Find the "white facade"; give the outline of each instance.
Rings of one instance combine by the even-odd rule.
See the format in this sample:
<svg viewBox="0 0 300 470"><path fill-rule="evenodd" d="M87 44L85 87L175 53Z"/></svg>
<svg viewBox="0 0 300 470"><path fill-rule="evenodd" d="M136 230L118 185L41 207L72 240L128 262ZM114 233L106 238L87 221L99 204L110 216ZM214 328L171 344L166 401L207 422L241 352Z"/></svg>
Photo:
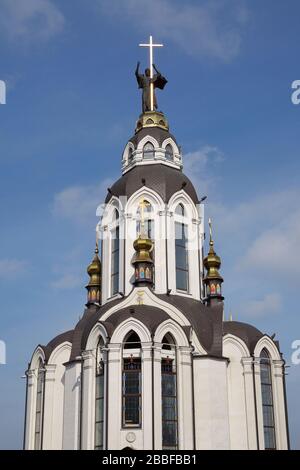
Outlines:
<svg viewBox="0 0 300 470"><path fill-rule="evenodd" d="M288 449L288 441L284 377L284 363L276 343L249 325L233 322L223 322L223 303L206 307L204 299L203 274L204 217L203 204L197 204L182 184L174 189L167 201L147 180L147 169L156 164L165 165L179 175L182 164L180 148L168 135L161 145L156 139L150 133L135 146L129 141L122 156L124 177L133 167L144 166L145 183L131 194L111 195L98 227L102 240L102 306L89 304L82 319L68 335L55 339L46 347L38 346L33 355L27 373L27 389L25 435L25 448L60 449L122 449L126 447L154 450L170 448L182 450L203 449L266 449L265 435L274 440L276 449ZM149 209L145 220L151 220L151 236L154 242L153 258L155 271L154 289L133 284L134 269L131 262L134 254L133 242L137 237L137 227L140 222L140 200L147 201ZM184 225L187 235L187 289L177 288L177 274L175 223ZM126 421L126 364L136 367L135 379L139 383L134 403L138 403L138 424L132 425ZM172 419L165 418L163 373L171 375L168 379L172 385ZM143 162L143 147L149 141L154 147L154 158ZM117 258L112 257L113 241L117 225L119 236ZM136 348L126 342L132 331L138 340ZM172 430L173 445L169 447L163 434ZM166 147L169 143L173 149L173 162L166 158ZM268 432L263 410L267 410L272 430ZM112 278L113 274L117 276L117 290L113 292ZM271 393L271 404L266 403L266 392L262 393L263 389ZM261 376L266 380L270 369L270 383L261 383ZM262 350L270 359L262 359ZM184 216L176 209L180 206Z"/></svg>

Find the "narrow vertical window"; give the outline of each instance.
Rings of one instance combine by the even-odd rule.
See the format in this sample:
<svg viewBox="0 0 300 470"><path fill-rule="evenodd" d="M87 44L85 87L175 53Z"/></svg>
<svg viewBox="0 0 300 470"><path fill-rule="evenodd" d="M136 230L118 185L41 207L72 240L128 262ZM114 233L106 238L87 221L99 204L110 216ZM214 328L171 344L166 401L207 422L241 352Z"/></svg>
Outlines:
<svg viewBox="0 0 300 470"><path fill-rule="evenodd" d="M176 289L183 291L188 291L188 280L189 274L188 261L187 238L187 225L183 224L184 211L184 207L180 204L176 208L175 214L180 221L175 221L175 249L176 271Z"/></svg>
<svg viewBox="0 0 300 470"><path fill-rule="evenodd" d="M100 343L97 349L96 366L96 375L95 406L95 450L104 450L104 376L104 365Z"/></svg>
<svg viewBox="0 0 300 470"><path fill-rule="evenodd" d="M122 376L123 374L122 387L122 403L123 427L134 427L141 426L141 406L142 402L141 387L141 363L140 352L141 344L138 335L133 331L128 337L124 345L123 369Z"/></svg>
<svg viewBox="0 0 300 470"><path fill-rule="evenodd" d="M263 420L265 447L266 450L275 450L276 448L275 430L274 413L273 399L272 382L272 372L269 354L265 349L263 349L260 356L260 370L261 386L262 398Z"/></svg>
<svg viewBox="0 0 300 470"><path fill-rule="evenodd" d="M129 146L128 153L128 159L129 163L132 161L133 157L133 149L130 147Z"/></svg>
<svg viewBox="0 0 300 470"><path fill-rule="evenodd" d="M166 334L163 341L162 351L161 372L162 407L162 448L165 449L176 450L178 447L178 428L177 405L177 394L176 371L175 355L174 346L171 346ZM167 350L165 353L163 350Z"/></svg>
<svg viewBox="0 0 300 470"><path fill-rule="evenodd" d="M117 210L115 210L114 215L113 224L113 228L111 232L111 296L119 292L119 252L120 248L119 231L119 214Z"/></svg>
<svg viewBox="0 0 300 470"><path fill-rule="evenodd" d="M144 200L143 203L143 209L144 227L141 226L142 212L140 205L137 210L137 223L136 227L137 229L137 233L138 237L140 235L145 236L151 240L155 239L154 238L154 227L153 212L153 208L151 204L146 200ZM142 229L144 229L144 233L142 233Z"/></svg>
<svg viewBox="0 0 300 470"><path fill-rule="evenodd" d="M44 366L42 361L40 359L37 375L37 385L36 402L35 425L35 437L34 450L42 450L42 437L43 415L44 389L45 377L45 371Z"/></svg>
<svg viewBox="0 0 300 470"><path fill-rule="evenodd" d="M169 144L166 146L165 153L166 159L170 161L173 161L174 157L173 147Z"/></svg>
<svg viewBox="0 0 300 470"><path fill-rule="evenodd" d="M154 147L152 143L150 142L148 142L144 145L143 150L143 158L146 159L154 159L155 155Z"/></svg>

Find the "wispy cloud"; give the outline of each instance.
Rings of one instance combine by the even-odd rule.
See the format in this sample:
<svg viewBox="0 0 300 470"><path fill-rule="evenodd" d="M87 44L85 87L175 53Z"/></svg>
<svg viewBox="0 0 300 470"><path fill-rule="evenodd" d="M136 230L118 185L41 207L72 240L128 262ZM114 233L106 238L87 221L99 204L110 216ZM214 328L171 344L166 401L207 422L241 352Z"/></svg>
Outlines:
<svg viewBox="0 0 300 470"><path fill-rule="evenodd" d="M282 307L282 299L279 293L269 293L271 294L266 294L263 298L254 300L246 301L241 304L239 311L239 313L248 317L257 317L273 315L279 313Z"/></svg>
<svg viewBox="0 0 300 470"><path fill-rule="evenodd" d="M14 259L0 259L0 278L7 279L13 279L17 277L25 272L28 265L26 261L22 260Z"/></svg>
<svg viewBox="0 0 300 470"><path fill-rule="evenodd" d="M119 19L127 22L141 33L149 32L154 34L158 38L170 40L182 49L186 53L201 58L211 57L226 62L235 58L239 54L243 28L248 18L248 12L243 1L229 0L204 1L197 4L186 1L182 2L172 0L113 0L98 0L101 13L106 16Z"/></svg>
<svg viewBox="0 0 300 470"><path fill-rule="evenodd" d="M217 165L223 162L225 158L223 152L215 146L206 145L195 151L184 155L184 172L190 177L199 193L199 195L207 194L207 192L213 191L218 180L219 180L218 171L214 171Z"/></svg>
<svg viewBox="0 0 300 470"><path fill-rule="evenodd" d="M267 274L272 278L276 277L281 278L283 273L286 269L294 275L300 275L300 252L299 248L300 230L300 210L298 204L300 193L298 188L267 193L229 207L222 204L210 204L210 211L218 222L218 229L222 237L229 240L234 240L235 249L239 250L235 267L239 272L255 272L257 276L263 276Z"/></svg>
<svg viewBox="0 0 300 470"><path fill-rule="evenodd" d="M63 28L65 21L63 14L51 0L1 0L0 5L1 9L0 22L0 35L8 38L11 40L19 40L31 42L37 40L46 40L59 33Z"/></svg>
<svg viewBox="0 0 300 470"><path fill-rule="evenodd" d="M85 224L89 220L96 216L96 210L99 204L103 203L105 198L107 188L109 187L112 181L111 179L106 179L98 184L83 186L85 185L72 186L64 189L55 195L52 210L53 215L57 217L61 217L77 223Z"/></svg>

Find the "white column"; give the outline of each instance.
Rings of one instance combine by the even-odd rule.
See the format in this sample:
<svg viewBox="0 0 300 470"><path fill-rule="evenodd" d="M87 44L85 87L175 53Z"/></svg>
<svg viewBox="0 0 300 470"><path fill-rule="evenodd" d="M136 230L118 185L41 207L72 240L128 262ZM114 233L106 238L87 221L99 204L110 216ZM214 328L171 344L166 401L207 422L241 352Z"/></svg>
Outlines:
<svg viewBox="0 0 300 470"><path fill-rule="evenodd" d="M155 438L154 447L155 450L162 450L162 404L161 373L161 344L159 343L154 345L153 355L154 367L154 427L155 425L154 434L154 440Z"/></svg>
<svg viewBox="0 0 300 470"><path fill-rule="evenodd" d="M179 347L177 356L178 362L178 368L177 383L178 389L177 393L178 411L178 420L179 442L179 449L184 450L192 450L194 445L193 440L193 405L192 382L192 371L191 348L187 347Z"/></svg>
<svg viewBox="0 0 300 470"><path fill-rule="evenodd" d="M152 383L152 343L142 343L142 422L143 444L143 449L152 449Z"/></svg>
<svg viewBox="0 0 300 470"><path fill-rule="evenodd" d="M262 402L261 382L260 375L260 359L255 357L254 362L255 385L256 396L257 412L258 437L259 439L259 450L263 450L265 448L264 437L263 415Z"/></svg>
<svg viewBox="0 0 300 470"><path fill-rule="evenodd" d="M50 364L44 366L45 368L44 399L43 424L43 450L53 450L53 433L60 433L62 436L62 429L54 429L53 419L54 415L54 408L56 404L54 400L55 377L56 365L48 365ZM61 446L56 448L61 451Z"/></svg>
<svg viewBox="0 0 300 470"><path fill-rule="evenodd" d="M36 394L37 378L34 370L29 370L26 372L27 380L27 393L26 416L25 441L25 446L24 446L26 450L33 450L34 448L35 419L36 401Z"/></svg>
<svg viewBox="0 0 300 470"><path fill-rule="evenodd" d="M65 365L66 369L65 376L64 408L63 431L63 450L75 450L80 449L81 403L81 357Z"/></svg>
<svg viewBox="0 0 300 470"><path fill-rule="evenodd" d="M284 360L273 360L272 374L273 376L273 389L274 411L275 421L276 443L276 448L279 450L287 450L288 448L287 430L286 421L286 412L285 408L284 387L283 375L284 371Z"/></svg>
<svg viewBox="0 0 300 470"><path fill-rule="evenodd" d="M110 284L109 286L110 278L109 272L110 256L110 242L109 237L108 226L103 226L105 227L101 227L102 239L102 303L104 304L107 300L109 296Z"/></svg>
<svg viewBox="0 0 300 470"><path fill-rule="evenodd" d="M95 419L95 372L96 354L96 350L82 351L83 362L82 383L82 416L81 439L81 445L83 450L89 450L94 449L94 441Z"/></svg>
<svg viewBox="0 0 300 470"><path fill-rule="evenodd" d="M109 344L108 347L108 419L108 449L120 450L120 446L121 415L122 404L122 388L121 377L122 371L121 344Z"/></svg>
<svg viewBox="0 0 300 470"><path fill-rule="evenodd" d="M247 435L248 446L248 450L257 450L257 440L256 417L255 400L254 391L253 368L253 360L252 356L247 358L242 358L244 380L245 394L246 417Z"/></svg>

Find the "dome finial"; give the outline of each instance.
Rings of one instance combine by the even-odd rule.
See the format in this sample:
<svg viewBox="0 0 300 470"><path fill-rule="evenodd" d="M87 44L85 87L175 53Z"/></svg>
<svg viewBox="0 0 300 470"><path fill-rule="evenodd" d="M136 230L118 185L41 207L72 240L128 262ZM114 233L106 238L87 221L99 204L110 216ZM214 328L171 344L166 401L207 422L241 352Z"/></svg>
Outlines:
<svg viewBox="0 0 300 470"><path fill-rule="evenodd" d="M209 218L208 225L209 223L210 239L209 243L210 247L207 257L204 260L204 265L207 271L207 273L204 279L204 283L206 288L206 301L209 305L216 302L222 301L223 297L221 291L221 286L223 282L223 278L221 276L218 271L221 265L221 260L219 256L215 252L214 247L214 243L212 235L212 222Z"/></svg>
<svg viewBox="0 0 300 470"><path fill-rule="evenodd" d="M135 276L134 285L145 285L153 286L153 258L152 260L153 242L149 238L145 230L145 220L144 211L150 204L146 200L142 199L139 204L141 217L140 220L140 227L137 240L136 238L133 245L135 250L135 253L133 257L132 263L135 269Z"/></svg>
<svg viewBox="0 0 300 470"><path fill-rule="evenodd" d="M101 301L101 262L98 255L99 254L98 237L98 232L96 232L96 244L94 252L95 253L94 257L92 261L87 268L87 272L90 277L90 281L86 288L88 292L87 297L87 306L94 305L92 304L100 305Z"/></svg>
<svg viewBox="0 0 300 470"><path fill-rule="evenodd" d="M214 245L213 244L212 233L212 221L210 217L208 220L209 227L210 237L210 244Z"/></svg>

